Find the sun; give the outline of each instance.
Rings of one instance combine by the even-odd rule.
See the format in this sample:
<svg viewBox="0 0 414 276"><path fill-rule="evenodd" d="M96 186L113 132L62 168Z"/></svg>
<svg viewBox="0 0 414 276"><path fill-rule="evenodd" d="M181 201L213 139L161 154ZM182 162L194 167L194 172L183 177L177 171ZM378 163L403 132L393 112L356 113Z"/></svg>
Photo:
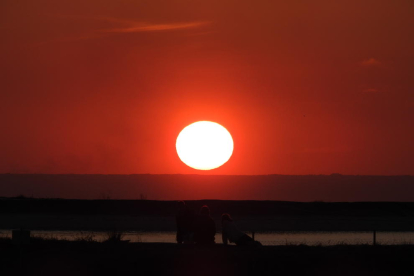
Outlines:
<svg viewBox="0 0 414 276"><path fill-rule="evenodd" d="M224 127L217 123L209 121L199 121L189 125L182 130L178 136L176 142L176 147L177 153L182 162L191 167L198 170L209 170L217 168L221 166L229 160L233 152L234 144L231 134Z"/></svg>

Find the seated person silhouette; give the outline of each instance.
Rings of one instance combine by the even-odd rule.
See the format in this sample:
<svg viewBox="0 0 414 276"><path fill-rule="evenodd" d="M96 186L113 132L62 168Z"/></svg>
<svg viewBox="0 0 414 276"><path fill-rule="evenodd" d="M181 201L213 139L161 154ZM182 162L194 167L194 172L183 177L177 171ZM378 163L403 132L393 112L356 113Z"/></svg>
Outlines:
<svg viewBox="0 0 414 276"><path fill-rule="evenodd" d="M194 230L193 227L195 214L193 212L185 203L184 201L178 201L178 212L176 216L177 233L176 236L177 243L182 244L180 243L189 244L193 243Z"/></svg>
<svg viewBox="0 0 414 276"><path fill-rule="evenodd" d="M194 226L194 240L196 244L201 245L215 244L215 238L216 228L214 220L211 218L210 213L209 206L205 205L201 208L199 216L196 218Z"/></svg>
<svg viewBox="0 0 414 276"><path fill-rule="evenodd" d="M254 241L251 237L239 230L233 221L229 214L225 213L222 216L222 240L224 245L228 245L228 241L234 243L239 246L248 245L260 246L261 244L260 242L256 241Z"/></svg>

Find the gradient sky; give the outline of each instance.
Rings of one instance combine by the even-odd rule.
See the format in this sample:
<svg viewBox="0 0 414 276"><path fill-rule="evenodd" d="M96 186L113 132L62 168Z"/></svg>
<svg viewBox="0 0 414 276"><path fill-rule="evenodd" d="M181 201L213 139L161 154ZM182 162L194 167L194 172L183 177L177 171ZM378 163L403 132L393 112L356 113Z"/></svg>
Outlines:
<svg viewBox="0 0 414 276"><path fill-rule="evenodd" d="M0 108L0 173L149 173L154 174L201 173L184 165L176 154L175 139L183 127L198 120L217 121L232 133L235 145L233 157L224 166L205 174L414 174L414 68L414 2L410 0L267 1L181 0L156 1L60 0L2 0L0 4L0 61L1 67Z"/></svg>

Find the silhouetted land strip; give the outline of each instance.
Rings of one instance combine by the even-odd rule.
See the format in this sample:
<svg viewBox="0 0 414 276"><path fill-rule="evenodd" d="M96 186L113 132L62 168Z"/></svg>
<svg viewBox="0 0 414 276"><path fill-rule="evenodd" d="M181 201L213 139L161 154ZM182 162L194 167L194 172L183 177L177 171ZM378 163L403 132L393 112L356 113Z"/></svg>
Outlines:
<svg viewBox="0 0 414 276"><path fill-rule="evenodd" d="M348 246L343 245L326 247L312 246L269 246L258 248L247 248L232 246L225 247L221 245L210 247L204 247L186 246L174 244L116 243L103 243L79 241L74 242L50 240L32 240L31 244L20 247L11 244L10 240L0 239L0 275L108 275L207 275L211 276L230 275L368 275L413 275L414 269L412 262L414 255L414 245L384 246L372 246L368 245Z"/></svg>
<svg viewBox="0 0 414 276"><path fill-rule="evenodd" d="M151 175L147 174L133 175L75 175L21 174L0 174L0 196L10 197L19 195L32 196L39 198L94 199L140 199L142 195L148 199L163 200L217 199L234 200L276 200L309 202L317 200L335 202L394 201L409 202L414 201L414 176L362 176L334 174L330 175L189 175Z"/></svg>
<svg viewBox="0 0 414 276"><path fill-rule="evenodd" d="M248 231L399 231L414 231L414 202L361 202L349 203L301 202L266 201L240 201L201 200L197 201L187 201L188 205L196 211L204 204L208 205L219 229L221 224L220 219L222 213L227 212L232 215L241 229ZM114 229L137 231L175 231L175 215L177 211L176 201L128 200L73 200L51 199L20 199L2 198L0 202L0 229L25 228L36 230L92 230L96 231Z"/></svg>

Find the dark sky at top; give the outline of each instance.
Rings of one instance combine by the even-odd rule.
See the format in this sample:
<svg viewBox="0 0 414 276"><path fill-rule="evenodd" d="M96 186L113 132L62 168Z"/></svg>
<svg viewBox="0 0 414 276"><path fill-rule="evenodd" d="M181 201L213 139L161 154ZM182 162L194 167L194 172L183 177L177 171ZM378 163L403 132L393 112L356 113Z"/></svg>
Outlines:
<svg viewBox="0 0 414 276"><path fill-rule="evenodd" d="M176 174L199 173L180 162L175 150L175 139L183 127L198 120L217 121L232 133L235 145L233 157L223 166L205 174L329 174L335 172L345 174L414 174L414 110L414 2L410 0L282 1L225 1L221 0L197 1L172 0L168 1L48 0L3 0L0 4L0 125L0 173L129 173Z"/></svg>

